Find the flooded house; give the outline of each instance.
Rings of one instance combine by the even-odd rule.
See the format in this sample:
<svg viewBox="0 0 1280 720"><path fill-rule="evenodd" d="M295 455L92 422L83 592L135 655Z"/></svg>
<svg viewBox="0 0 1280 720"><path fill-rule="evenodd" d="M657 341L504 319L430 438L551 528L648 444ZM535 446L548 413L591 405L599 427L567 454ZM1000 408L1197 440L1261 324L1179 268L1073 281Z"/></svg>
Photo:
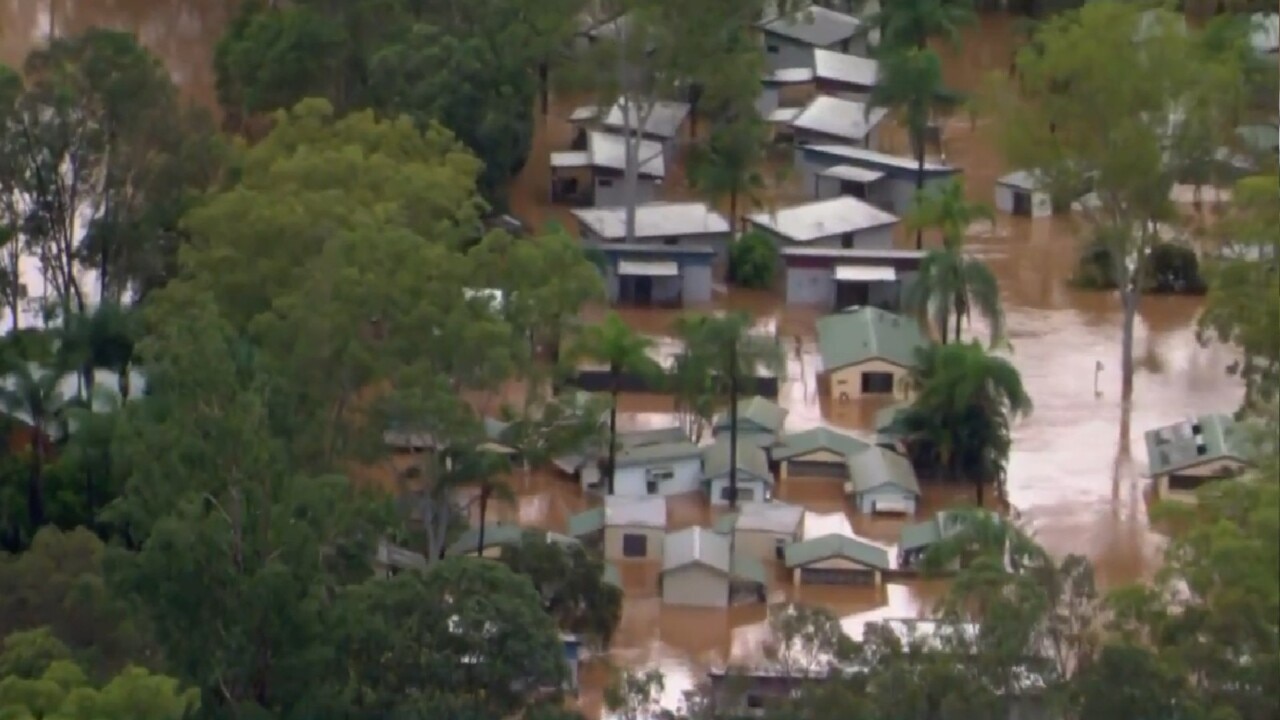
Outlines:
<svg viewBox="0 0 1280 720"><path fill-rule="evenodd" d="M734 548L762 561L779 561L783 559L786 546L800 540L804 513L804 507L783 502L762 502L754 501L741 503L735 513L725 515L718 519L714 527L717 532L732 537Z"/></svg>
<svg viewBox="0 0 1280 720"><path fill-rule="evenodd" d="M603 505L572 516L568 521L568 535L590 545L601 547L605 560L645 560L660 559L668 520L666 498L658 495L638 497L620 496L604 497Z"/></svg>
<svg viewBox="0 0 1280 720"><path fill-rule="evenodd" d="M1154 482L1157 496L1163 499L1194 501L1195 491L1206 483L1238 476L1252 465L1252 445L1249 426L1239 423L1226 414L1206 414L1166 426L1146 431L1144 436L1148 459L1149 475Z"/></svg>
<svg viewBox="0 0 1280 720"><path fill-rule="evenodd" d="M749 442L739 441L736 448L736 457L731 458L729 437L722 436L711 445L703 449L703 469L701 480L711 505L725 505L729 503L730 481L730 468L736 469L737 496L740 501L770 500L774 493L775 482L765 451L757 445Z"/></svg>
<svg viewBox="0 0 1280 720"><path fill-rule="evenodd" d="M871 307L857 307L820 318L817 323L818 345L829 398L843 403L866 395L907 399L910 394L909 377L917 361L917 352L928 346L928 341L915 319Z"/></svg>
<svg viewBox="0 0 1280 720"><path fill-rule="evenodd" d="M711 608L723 608L743 603L764 602L767 587L767 577L763 564L745 553L733 552L730 538L705 527L694 526L666 535L664 540L663 565L660 577L660 593L664 604Z"/></svg>
<svg viewBox="0 0 1280 720"><path fill-rule="evenodd" d="M756 101L755 106L761 117L779 122L789 123L804 105L808 104L816 94L815 71L810 67L790 67L776 69L766 73L761 79L761 89ZM789 115L775 113L780 110L791 111Z"/></svg>
<svg viewBox="0 0 1280 720"><path fill-rule="evenodd" d="M681 432L677 439L665 430L654 433L637 433L619 436L614 481L614 494L624 496L673 495L699 491L702 468L702 450ZM604 489L606 482L602 477L600 489Z"/></svg>
<svg viewBox="0 0 1280 720"><path fill-rule="evenodd" d="M577 540L566 535L504 523L485 523L482 540L480 528L473 527L465 530L446 548L445 555L449 557L464 556L476 556L493 559L500 558L504 547L517 545L524 541L526 536L534 536L546 541L564 545L577 544Z"/></svg>
<svg viewBox="0 0 1280 720"><path fill-rule="evenodd" d="M920 567L924 557L932 547L953 536L964 528L963 516L953 511L942 510L925 521L904 526L900 531L898 545L898 559L900 567L906 569L916 569ZM1000 520L993 512L990 517Z"/></svg>
<svg viewBox="0 0 1280 720"><path fill-rule="evenodd" d="M739 443L747 442L760 447L768 447L774 444L783 430L789 411L777 403L766 398L758 396L743 398L737 401L737 427ZM733 427L732 416L727 410L714 417L711 434L718 440L728 441L730 431Z"/></svg>
<svg viewBox="0 0 1280 720"><path fill-rule="evenodd" d="M375 554L373 563L375 575L382 577L391 577L406 571L413 571L424 572L428 566L426 558L422 554L384 540L379 541Z"/></svg>
<svg viewBox="0 0 1280 720"><path fill-rule="evenodd" d="M768 17L758 25L763 37L766 65L771 69L805 67L812 68L815 48L862 55L868 55L868 39L861 31L862 23L857 17L816 5L811 5L787 14Z"/></svg>
<svg viewBox="0 0 1280 720"><path fill-rule="evenodd" d="M635 208L635 224L633 236L628 240L626 229L626 210L624 206L604 208L580 209L572 211L584 240L595 243L657 245L665 247L708 248L713 249L718 268L722 273L727 264L728 251L733 239L732 226L727 218L705 203L699 202L659 202L644 202Z"/></svg>
<svg viewBox="0 0 1280 720"><path fill-rule="evenodd" d="M792 576L793 584L880 586L883 579L882 572L893 569L894 565L889 548L854 534L844 512L824 514L810 512L805 515L802 539L787 546L784 551L784 563Z"/></svg>
<svg viewBox="0 0 1280 720"><path fill-rule="evenodd" d="M636 307L681 307L703 305L712 302L717 251L710 246L688 245L649 245L618 243L595 243L590 246L598 251L603 261L602 271L608 300L614 305Z"/></svg>
<svg viewBox="0 0 1280 720"><path fill-rule="evenodd" d="M844 490L860 513L867 514L883 514L914 515L921 495L919 482L912 464L906 457L880 447L871 447L850 457L847 462L849 479Z"/></svg>
<svg viewBox="0 0 1280 720"><path fill-rule="evenodd" d="M550 156L551 190L551 202L593 207L617 207L626 205L628 200L624 179L626 165L627 139L622 135L598 131L587 131L583 148L552 152ZM635 201L641 203L654 200L658 193L658 186L666 176L666 166L662 144L649 140L637 140L637 181Z"/></svg>
<svg viewBox="0 0 1280 720"><path fill-rule="evenodd" d="M629 126L632 132L661 146L665 159L669 163L675 161L679 148L680 137L689 117L691 108L688 103L665 100L626 103L619 98L599 120L600 126L613 133L624 134Z"/></svg>
<svg viewBox="0 0 1280 720"><path fill-rule="evenodd" d="M861 101L828 95L818 95L808 102L790 122L791 132L794 141L800 145L830 143L842 143L864 148L879 147L879 129L882 122L888 115L888 109L880 107L870 107Z"/></svg>
<svg viewBox="0 0 1280 720"><path fill-rule="evenodd" d="M917 178L921 171L915 158L893 155L846 143L800 145L796 148L795 162L804 186L810 189L817 199L849 190L856 191L856 185L843 185L822 178L822 173L838 166L852 167L881 173L882 177L861 180L861 184L867 195L865 199L880 208L899 215L905 215L912 206L916 193ZM923 171L925 189L941 184L961 173L958 168L926 159Z"/></svg>
<svg viewBox="0 0 1280 720"><path fill-rule="evenodd" d="M897 217L866 202L850 196L841 196L770 211L762 211L746 216L750 227L767 235L782 249L795 246L852 249L892 249L894 244L894 230L899 221Z"/></svg>
<svg viewBox="0 0 1280 720"><path fill-rule="evenodd" d="M873 306L893 312L902 310L904 287L916 277L925 252L916 250L839 248L791 246L782 248L779 253L782 266L785 304L809 306L827 310L835 310L856 306Z"/></svg>
<svg viewBox="0 0 1280 720"><path fill-rule="evenodd" d="M865 103L878 82L880 70L878 61L867 57L818 48L814 50L813 69L814 83L817 93Z"/></svg>
<svg viewBox="0 0 1280 720"><path fill-rule="evenodd" d="M826 427L816 427L799 433L789 434L780 438L778 444L770 449L770 456L778 466L779 478L782 482L795 478L810 478L837 479L842 482L849 478L849 458L872 447L869 443L851 434Z"/></svg>
<svg viewBox="0 0 1280 720"><path fill-rule="evenodd" d="M1035 218L1049 217L1054 213L1050 194L1043 187L1043 182L1037 178L1034 172L1020 170L1002 176L996 182L994 194L995 207L1000 213Z"/></svg>

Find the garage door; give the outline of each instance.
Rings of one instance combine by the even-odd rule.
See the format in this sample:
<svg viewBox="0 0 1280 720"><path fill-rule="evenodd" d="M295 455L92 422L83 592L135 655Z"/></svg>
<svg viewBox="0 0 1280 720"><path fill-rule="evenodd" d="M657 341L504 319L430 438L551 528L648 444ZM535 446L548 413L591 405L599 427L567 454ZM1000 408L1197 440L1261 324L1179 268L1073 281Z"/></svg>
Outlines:
<svg viewBox="0 0 1280 720"><path fill-rule="evenodd" d="M874 572L868 570L804 568L801 572L801 582L805 584L820 585L874 585Z"/></svg>
<svg viewBox="0 0 1280 720"><path fill-rule="evenodd" d="M803 477L826 478L846 479L848 475L847 465L834 463L809 461L790 461L788 465L788 477Z"/></svg>
<svg viewBox="0 0 1280 720"><path fill-rule="evenodd" d="M897 514L909 514L911 511L911 505L905 500L898 498L890 499L882 498L873 500L872 505L872 509L873 513Z"/></svg>

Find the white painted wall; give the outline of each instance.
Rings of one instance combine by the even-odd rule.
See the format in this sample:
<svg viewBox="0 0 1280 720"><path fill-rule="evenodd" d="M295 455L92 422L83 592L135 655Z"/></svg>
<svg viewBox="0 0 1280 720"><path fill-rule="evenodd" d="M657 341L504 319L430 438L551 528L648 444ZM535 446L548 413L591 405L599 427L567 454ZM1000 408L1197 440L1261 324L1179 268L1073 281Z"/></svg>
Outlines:
<svg viewBox="0 0 1280 720"><path fill-rule="evenodd" d="M755 477L747 476L739 471L738 483L738 501L764 501L771 500L771 485ZM723 494L729 486L729 480L728 475L711 479L709 488L708 501L712 506L726 506L730 503L723 498Z"/></svg>
<svg viewBox="0 0 1280 720"><path fill-rule="evenodd" d="M675 478L658 484L658 495L674 495L698 491L701 472L701 459L696 457L675 461L670 464L675 473ZM660 466L656 463L648 465L638 465L618 468L614 479L614 494L622 496L647 496L647 469Z"/></svg>

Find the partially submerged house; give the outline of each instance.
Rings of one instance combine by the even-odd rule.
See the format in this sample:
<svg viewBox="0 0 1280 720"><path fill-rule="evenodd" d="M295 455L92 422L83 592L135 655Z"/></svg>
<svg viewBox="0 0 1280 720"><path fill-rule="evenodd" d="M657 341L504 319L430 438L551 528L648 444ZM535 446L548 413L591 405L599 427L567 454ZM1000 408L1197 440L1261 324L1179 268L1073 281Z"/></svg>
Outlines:
<svg viewBox="0 0 1280 720"><path fill-rule="evenodd" d="M665 497L656 495L652 496L632 497L615 495L604 498L603 505L572 516L568 521L568 534L578 540L602 546L605 560L643 560L660 558L667 525L667 506Z"/></svg>
<svg viewBox="0 0 1280 720"><path fill-rule="evenodd" d="M426 558L421 554L400 546L388 542L384 539L379 541L373 562L375 574L382 577L391 577L405 571L413 571L424 572L428 566Z"/></svg>
<svg viewBox="0 0 1280 720"><path fill-rule="evenodd" d="M903 568L918 568L925 554L933 547L957 534L964 526L963 515L952 511L943 510L936 513L926 521L905 525L900 532L898 546L898 554L899 566ZM990 517L1000 519L991 512Z"/></svg>
<svg viewBox="0 0 1280 720"><path fill-rule="evenodd" d="M717 250L707 245L659 245L616 243L595 243L590 246L602 256L605 286L609 302L618 305L640 307L685 307L710 303L713 295Z"/></svg>
<svg viewBox="0 0 1280 720"><path fill-rule="evenodd" d="M613 207L626 205L629 199L625 188L626 152L627 139L622 135L598 131L586 131L584 148L552 152L550 159L551 185L551 202L584 206ZM638 144L637 159L637 183L634 201L639 204L656 199L658 186L665 177L666 169L663 146L651 140L632 140Z"/></svg>
<svg viewBox="0 0 1280 720"><path fill-rule="evenodd" d="M1042 180L1034 172L1022 170L1003 175L995 183L995 206L998 211L1007 214L1037 218L1050 217L1053 213L1052 197L1045 188Z"/></svg>
<svg viewBox="0 0 1280 720"><path fill-rule="evenodd" d="M782 502L753 502L740 503L736 512L724 515L715 522L715 530L722 534L731 536L736 550L750 555L762 561L782 561L786 546L800 540L805 511L803 507Z"/></svg>
<svg viewBox="0 0 1280 720"><path fill-rule="evenodd" d="M796 150L796 166L805 187L810 188L815 197L822 198L850 188L819 179L822 173L838 166L852 167L881 173L883 177L860 176L867 195L865 199L883 209L899 215L906 214L912 206L917 192L916 184L920 169L915 158L889 154L846 143L800 145ZM926 159L923 170L925 190L943 183L959 174L958 168Z"/></svg>
<svg viewBox="0 0 1280 720"><path fill-rule="evenodd" d="M816 93L814 69L807 67L789 67L775 69L768 72L761 78L761 91L754 106L762 117L768 119L779 109L786 109L794 111L789 117L778 115L776 121L789 123L804 105L808 103Z"/></svg>
<svg viewBox="0 0 1280 720"><path fill-rule="evenodd" d="M1250 45L1256 54L1264 56L1274 56L1280 52L1280 13L1272 12L1257 12L1250 15Z"/></svg>
<svg viewBox="0 0 1280 720"><path fill-rule="evenodd" d="M817 324L818 344L829 397L841 402L865 396L888 396L906 400L910 396L909 377L917 362L917 352L928 346L928 341L916 320L872 307L857 307L820 318Z"/></svg>
<svg viewBox="0 0 1280 720"><path fill-rule="evenodd" d="M518 526L506 523L485 523L482 539L480 528L469 528L461 533L455 541L448 546L445 552L446 556L478 556L495 559L500 558L504 547L521 544L527 535L537 537L546 541L564 545L577 544L577 540L566 535Z"/></svg>
<svg viewBox="0 0 1280 720"><path fill-rule="evenodd" d="M849 458L872 447L870 443L850 434L825 427L816 427L799 433L789 434L780 438L778 444L770 449L771 458L778 464L779 478L783 482L795 478L837 479L842 482L849 478Z"/></svg>
<svg viewBox="0 0 1280 720"><path fill-rule="evenodd" d="M819 6L811 5L786 14L774 14L759 24L765 47L766 64L771 69L802 67L812 67L814 49L825 49L862 55L868 55L868 42L861 32L862 23L857 17Z"/></svg>
<svg viewBox="0 0 1280 720"><path fill-rule="evenodd" d="M764 211L751 214L746 218L751 227L768 235L782 248L798 246L851 249L892 249L894 242L894 232L899 218L866 202L850 196L839 196L833 198L801 204L773 211Z"/></svg>
<svg viewBox="0 0 1280 720"><path fill-rule="evenodd" d="M874 148L879 146L878 128L888 114L888 109L880 107L872 107L861 101L827 95L817 95L790 122L792 135L796 143L802 145L832 143L845 143L864 148Z"/></svg>
<svg viewBox="0 0 1280 720"><path fill-rule="evenodd" d="M584 240L597 243L631 243L672 247L708 247L713 249L722 264L727 262L727 256L733 237L730 220L705 203L699 202L645 202L635 207L634 234L628 239L626 229L626 210L624 206L573 210L573 214L577 220Z"/></svg>
<svg viewBox="0 0 1280 720"><path fill-rule="evenodd" d="M661 596L664 603L674 605L716 608L721 608L745 602L764 602L767 588L767 576L763 565L753 557L741 552L733 553L731 539L706 527L693 526L667 535L664 540L663 567L660 577Z"/></svg>
<svg viewBox="0 0 1280 720"><path fill-rule="evenodd" d="M830 310L859 306L874 306L894 313L902 309L904 288L917 276L925 252L920 250L872 249L789 246L781 249L779 253L782 262L785 300L788 305L804 305Z"/></svg>
<svg viewBox="0 0 1280 720"><path fill-rule="evenodd" d="M882 573L893 568L893 560L889 548L854 534L844 513L821 514L809 512L804 519L803 539L786 547L784 554L784 562L795 584L880 586L882 582Z"/></svg>
<svg viewBox="0 0 1280 720"><path fill-rule="evenodd" d="M767 447L773 444L782 432L789 411L774 401L758 396L743 398L737 402L737 419L738 441L751 443L760 447ZM726 410L717 415L713 420L712 433L717 440L727 441L733 425L731 413Z"/></svg>
<svg viewBox="0 0 1280 720"><path fill-rule="evenodd" d="M1174 424L1146 431L1144 438L1147 451L1149 474L1155 484L1157 496L1163 499L1194 501L1195 491L1206 483L1238 476L1252 465L1254 450L1249 426L1238 422L1226 414L1206 414L1184 420Z"/></svg>
<svg viewBox="0 0 1280 720"><path fill-rule="evenodd" d="M859 511L865 514L889 514L914 515L921 494L918 479L911 463L906 457L880 447L871 447L848 458L849 479L845 486L846 493L851 499Z"/></svg>
<svg viewBox="0 0 1280 720"><path fill-rule="evenodd" d="M730 443L728 437L721 437L713 444L703 449L703 470L701 478L703 486L712 505L729 504L730 482L730 468L736 468L737 499L741 501L768 500L772 498L775 483L765 451L756 444L739 440L735 459L731 460Z"/></svg>
<svg viewBox="0 0 1280 720"><path fill-rule="evenodd" d="M683 102L660 100L652 102L636 102L626 103L619 98L600 119L601 127L615 133L625 133L628 127L642 138L658 143L661 147L667 162L674 162L679 146L680 136L690 114L690 105Z"/></svg>
<svg viewBox="0 0 1280 720"><path fill-rule="evenodd" d="M614 483L614 494L626 496L657 495L667 496L698 491L702 472L702 450L680 431L679 438L673 438L674 433L664 430L656 432L619 435ZM601 490L607 482L601 477Z"/></svg>
<svg viewBox="0 0 1280 720"><path fill-rule="evenodd" d="M878 60L853 54L818 48L814 50L813 67L813 74L816 91L821 94L865 103L878 82L880 70Z"/></svg>

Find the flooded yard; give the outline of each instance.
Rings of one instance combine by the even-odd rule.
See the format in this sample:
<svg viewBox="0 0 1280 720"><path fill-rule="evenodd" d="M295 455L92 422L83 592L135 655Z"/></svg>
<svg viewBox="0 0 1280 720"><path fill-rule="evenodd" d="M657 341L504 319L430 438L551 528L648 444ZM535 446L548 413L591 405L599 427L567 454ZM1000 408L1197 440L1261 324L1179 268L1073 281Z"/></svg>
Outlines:
<svg viewBox="0 0 1280 720"><path fill-rule="evenodd" d="M1198 346L1193 328L1200 303L1188 298L1147 297L1142 300L1136 339L1138 362L1131 422L1123 435L1119 400L1120 308L1114 295L1074 290L1067 281L1075 262L1077 238L1069 217L1037 220L999 216L995 228L974 233L967 249L988 262L1001 281L1011 355L1035 404L1035 413L1016 427L1008 474L1008 499L1020 521L1054 554L1080 553L1092 559L1105 586L1149 577L1158 563L1159 541L1148 524L1140 440L1142 431L1195 413L1234 410L1242 388L1223 371L1233 358L1229 348ZM177 80L193 98L212 104L211 50L229 14L225 0L120 0L108 3L49 0L0 0L1 58L14 63L53 26L58 33L100 23L133 30L167 63ZM710 666L750 660L763 642L766 609L762 606L713 611L664 607L657 597L657 566L639 563L620 567L628 598L609 660L624 667L658 666L667 673L667 697L674 702ZM821 424L866 431L879 404L857 401L833 407L817 396L814 373L819 364L814 333L815 312L782 307L776 294L720 291L716 305L742 309L783 338L789 364L779 400L790 410L785 429L794 432ZM866 619L913 615L926 610L942 589L938 583L891 583L881 588L794 588L775 567L770 600L794 599L830 607L853 629ZM569 147L571 103L559 103L539 125L534 151L512 195L512 212L534 226L555 218L573 229L567 208L549 206L548 152ZM589 506L572 480L542 471L512 477L517 502L492 509L492 518L563 530L568 516ZM994 179L1008 171L994 149L995 126L960 115L944 125L943 140L947 161L963 169L970 198L992 204ZM1014 44L1009 17L986 17L965 36L960 52L944 54L947 79L959 88L973 89L987 73L1007 71ZM780 487L780 497L820 512L850 511L836 483L795 480ZM625 395L621 403L623 427L657 427L673 423L670 398ZM675 498L670 502L671 529L714 522L713 511L696 498ZM663 335L676 315L673 311L625 310L622 316L643 333ZM926 486L923 514L972 497L971 488ZM850 517L857 531L880 541L894 542L902 521ZM602 668L587 670L583 703L598 707ZM672 173L662 191L667 200L692 196L679 173ZM794 188L782 188L777 200L798 199Z"/></svg>

